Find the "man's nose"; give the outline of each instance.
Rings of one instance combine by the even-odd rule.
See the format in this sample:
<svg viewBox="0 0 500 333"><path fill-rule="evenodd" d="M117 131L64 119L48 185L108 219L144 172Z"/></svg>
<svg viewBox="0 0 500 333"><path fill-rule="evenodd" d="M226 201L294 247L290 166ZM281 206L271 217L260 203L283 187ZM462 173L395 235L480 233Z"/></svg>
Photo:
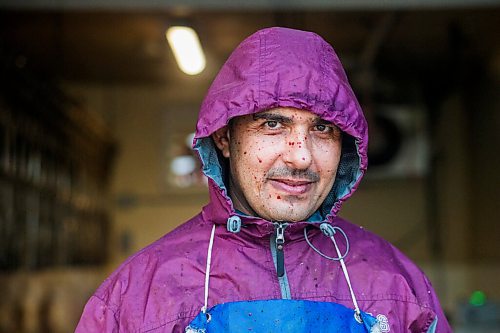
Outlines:
<svg viewBox="0 0 500 333"><path fill-rule="evenodd" d="M295 169L300 169L305 170L311 165L312 161L312 153L310 141L307 136L301 135L295 136L290 136L285 144L285 152L283 155L283 159L286 164L291 167Z"/></svg>

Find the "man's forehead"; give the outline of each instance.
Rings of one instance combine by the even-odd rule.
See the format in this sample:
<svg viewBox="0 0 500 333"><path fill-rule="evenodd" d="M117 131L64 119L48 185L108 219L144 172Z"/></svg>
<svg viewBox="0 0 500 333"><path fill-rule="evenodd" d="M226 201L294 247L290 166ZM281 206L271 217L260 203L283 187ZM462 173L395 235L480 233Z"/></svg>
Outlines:
<svg viewBox="0 0 500 333"><path fill-rule="evenodd" d="M259 112L250 115L253 120L264 119L271 119L287 121L302 120L310 121L316 123L320 122L329 123L328 121L324 120L316 114L311 111L307 110L292 108L283 107L275 108Z"/></svg>

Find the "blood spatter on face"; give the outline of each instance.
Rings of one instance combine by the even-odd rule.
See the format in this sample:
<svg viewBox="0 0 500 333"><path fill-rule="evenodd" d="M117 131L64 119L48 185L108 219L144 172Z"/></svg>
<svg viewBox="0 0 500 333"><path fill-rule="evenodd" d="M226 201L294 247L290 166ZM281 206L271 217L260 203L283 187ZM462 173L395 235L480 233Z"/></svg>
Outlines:
<svg viewBox="0 0 500 333"><path fill-rule="evenodd" d="M307 111L288 108L279 108L266 113L282 116L293 120L284 124L284 128L289 130L278 131L278 137L260 129L261 119L255 120L252 115L235 118L235 129L231 138L233 143L239 143L238 147L234 145L230 159L231 175L233 179L233 190L230 194L234 202L235 207L249 214L272 220L302 221L315 212L330 190L335 177L334 170L337 166L340 153L340 144L326 139L322 136L316 136L316 132L310 125L317 123L317 116ZM319 174L319 180L310 184L304 193L295 193L289 183L295 179L303 176L295 177L296 170L307 167L310 171ZM293 153L295 147L300 150L309 149L308 155ZM283 177L282 181L270 178L270 171L276 172L281 171L275 178ZM309 138L322 144L306 145ZM242 196L236 197L236 192L240 192ZM326 174L324 170L333 170Z"/></svg>

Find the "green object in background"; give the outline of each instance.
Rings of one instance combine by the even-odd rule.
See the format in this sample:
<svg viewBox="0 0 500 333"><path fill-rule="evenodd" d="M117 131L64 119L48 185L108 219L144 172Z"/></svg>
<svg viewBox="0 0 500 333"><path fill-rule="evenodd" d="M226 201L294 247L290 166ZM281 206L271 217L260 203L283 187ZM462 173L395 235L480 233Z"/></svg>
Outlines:
<svg viewBox="0 0 500 333"><path fill-rule="evenodd" d="M486 296L484 292L477 290L472 293L470 297L469 302L472 306L477 306L475 307L483 306L486 302Z"/></svg>

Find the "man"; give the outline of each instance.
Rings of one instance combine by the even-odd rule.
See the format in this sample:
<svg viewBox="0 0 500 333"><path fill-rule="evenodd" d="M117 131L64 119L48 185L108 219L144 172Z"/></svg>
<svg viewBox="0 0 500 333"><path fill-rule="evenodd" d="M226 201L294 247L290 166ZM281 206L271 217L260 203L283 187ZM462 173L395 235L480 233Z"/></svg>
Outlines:
<svg viewBox="0 0 500 333"><path fill-rule="evenodd" d="M366 122L341 65L331 46L314 33L281 28L268 28L255 33L240 44L227 61L213 83L201 107L194 146L203 163L203 170L209 180L210 203L197 216L130 258L106 280L88 302L76 332L334 332L451 332L430 283L421 271L402 254L384 240L338 217L342 202L351 197L367 167L367 131Z"/></svg>

